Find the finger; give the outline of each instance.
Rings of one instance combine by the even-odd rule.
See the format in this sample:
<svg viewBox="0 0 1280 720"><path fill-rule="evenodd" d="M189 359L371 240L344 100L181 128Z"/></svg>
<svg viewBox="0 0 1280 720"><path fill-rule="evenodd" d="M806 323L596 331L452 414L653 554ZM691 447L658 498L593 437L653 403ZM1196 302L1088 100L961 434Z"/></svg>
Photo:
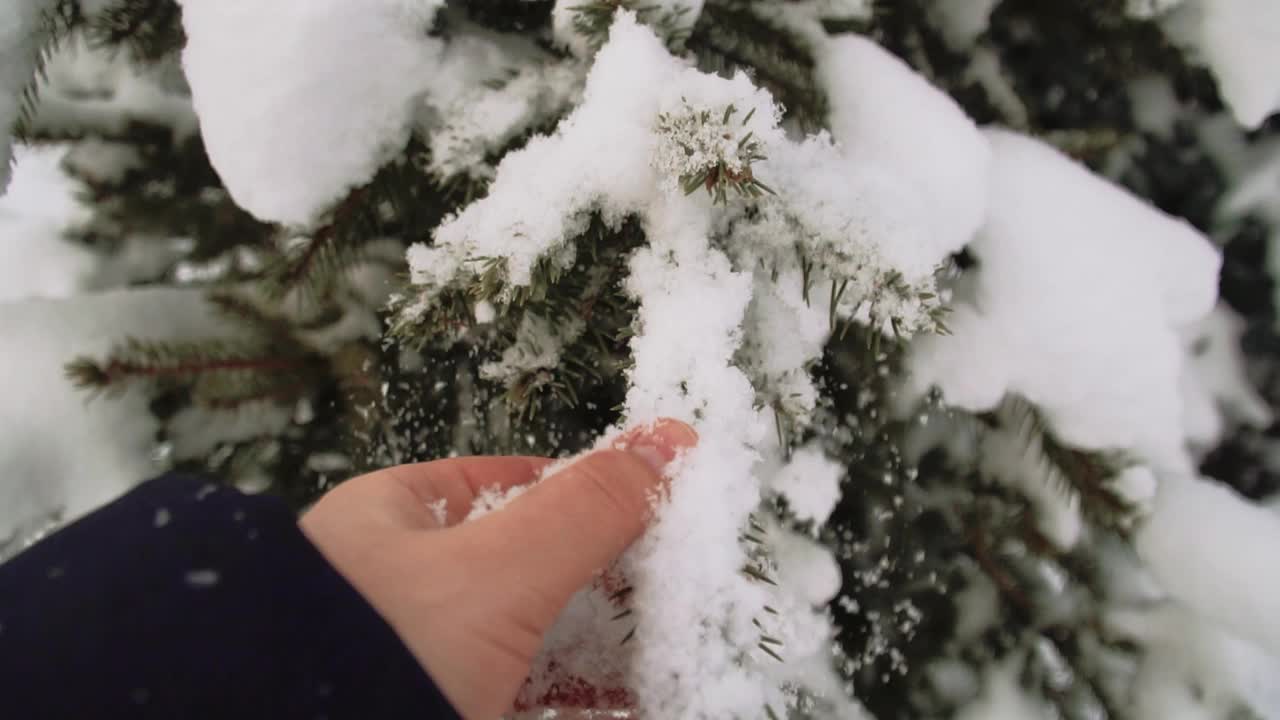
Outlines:
<svg viewBox="0 0 1280 720"><path fill-rule="evenodd" d="M470 512L478 496L487 490L502 491L535 481L553 460L548 458L520 456L478 457L454 458L392 467L381 471L392 481L400 484L411 492L418 502L427 507L434 526L452 526L462 521Z"/></svg>
<svg viewBox="0 0 1280 720"><path fill-rule="evenodd" d="M481 554L477 561L491 577L507 578L547 599L557 612L575 591L589 583L597 572L607 567L643 532L664 482L662 470L680 451L696 445L698 435L686 424L668 420L628 433L611 448L591 452L540 482L501 510L449 531L461 546Z"/></svg>

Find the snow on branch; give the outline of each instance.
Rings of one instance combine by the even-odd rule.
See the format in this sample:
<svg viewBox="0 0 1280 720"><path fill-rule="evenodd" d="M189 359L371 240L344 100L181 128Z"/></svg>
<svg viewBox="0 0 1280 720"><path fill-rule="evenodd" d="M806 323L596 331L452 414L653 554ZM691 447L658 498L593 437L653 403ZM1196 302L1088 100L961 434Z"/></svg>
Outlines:
<svg viewBox="0 0 1280 720"><path fill-rule="evenodd" d="M7 187L10 175L12 156L12 132L24 112L29 112L34 100L31 94L36 70L41 60L42 45L47 39L47 21L54 16L56 0L3 0L0 4L0 65L0 193Z"/></svg>
<svg viewBox="0 0 1280 720"><path fill-rule="evenodd" d="M923 337L912 349L910 382L919 391L937 385L951 404L978 412L992 408L1012 392L1039 406L1062 441L1081 448L1122 450L1158 470L1187 468L1179 387L1185 357L1179 333L1211 311L1217 293L1218 253L1192 226L1167 216L1099 178L1043 143L1008 131L990 130L987 135L994 150L990 212L970 249L979 264L958 297L948 323L954 335Z"/></svg>
<svg viewBox="0 0 1280 720"><path fill-rule="evenodd" d="M917 180L858 158L859 147L880 141L872 133L790 140L780 126L781 109L742 72L727 78L701 73L669 53L661 38L629 12L619 14L593 64L579 105L550 135L535 137L499 163L489 193L437 227L432 242L410 248L411 294L399 301L401 327L439 327L432 314L456 312L458 297L482 298L500 308L521 302L585 261L575 243L595 217L612 227L637 217L646 241L629 255L623 289L637 304L624 415L629 424L670 416L691 421L701 434L700 446L677 464L671 494L650 531L599 586L580 595L551 636L523 698L528 706L580 681L598 689L625 687L625 701L656 717L703 718L781 716L797 702L797 689L829 686L820 669L831 631L821 609L837 588L827 581L833 565L827 552L786 552L788 532L756 512L767 495L778 492L809 518L825 518L834 503L840 473L807 450L789 461L775 429L779 412L803 423L818 401L808 371L838 323L853 321L905 337L936 328L940 305L934 271L963 240L960 229L939 241L922 195L925 163L916 164ZM545 318L527 313L512 347L485 372L498 379L552 366L575 327L555 327ZM955 139L983 174L985 140L953 105L940 124L922 126L923 132L961 131ZM964 216L981 217L982 193L969 192L950 206L974 202ZM910 87L916 103L928 106L935 91L922 81ZM845 92L867 91L854 82Z"/></svg>
<svg viewBox="0 0 1280 720"><path fill-rule="evenodd" d="M353 188L368 182L380 167L403 150L410 133L415 100L429 89L444 43L428 36L441 0L371 0L354 4L344 0L182 0L183 22L188 40L183 59L209 157L238 204L260 219L307 229Z"/></svg>

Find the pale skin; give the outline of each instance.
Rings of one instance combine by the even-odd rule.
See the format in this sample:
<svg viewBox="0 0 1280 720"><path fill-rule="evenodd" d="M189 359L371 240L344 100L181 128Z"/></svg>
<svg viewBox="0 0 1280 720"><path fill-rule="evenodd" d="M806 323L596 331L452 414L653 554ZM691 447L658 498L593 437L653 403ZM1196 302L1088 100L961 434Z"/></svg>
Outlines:
<svg viewBox="0 0 1280 720"><path fill-rule="evenodd" d="M389 468L348 480L324 496L299 520L300 527L321 552L388 622L454 706L468 720L492 720L509 711L546 633L573 594L609 565L642 534L664 485L662 467L697 442L697 434L683 422L665 420L626 433L609 449L596 450L546 478L500 510L462 524L479 493L489 487L508 488L534 482L552 460L533 457L466 457ZM444 523L432 508L444 499Z"/></svg>

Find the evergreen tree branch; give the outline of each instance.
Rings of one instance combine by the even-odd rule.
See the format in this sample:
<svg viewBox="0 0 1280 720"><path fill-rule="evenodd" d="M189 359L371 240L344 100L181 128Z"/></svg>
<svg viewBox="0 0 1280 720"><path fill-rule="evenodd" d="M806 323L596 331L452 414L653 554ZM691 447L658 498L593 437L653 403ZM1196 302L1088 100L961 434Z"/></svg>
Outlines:
<svg viewBox="0 0 1280 720"><path fill-rule="evenodd" d="M469 196L454 183L454 192L445 192L423 168L427 165L421 158L425 152L416 140L410 143L402 155L381 169L369 183L353 190L331 211L328 222L290 249L265 272L263 280L264 288L270 297L279 299L299 289L310 303L325 296L339 277L361 259L369 244L382 238L397 238L405 241L428 236L437 221Z"/></svg>
<svg viewBox="0 0 1280 720"><path fill-rule="evenodd" d="M185 45L186 39L181 23L181 10L175 0L117 0L116 4L105 9L93 18L88 27L89 40L93 45L107 47L126 47L134 59L143 62L156 62L172 55Z"/></svg>
<svg viewBox="0 0 1280 720"><path fill-rule="evenodd" d="M1079 498L1082 511L1086 516L1106 527L1122 530L1128 525L1136 510L1129 502L1115 491L1111 484L1127 463L1118 455L1075 448L1062 442L1051 430L1045 417L1033 404L1021 397L1013 396L1008 398L996 412L980 414L979 419L989 427L998 428L1013 426L1023 439L1030 451L1037 452L1041 463L1060 490L1069 496Z"/></svg>
<svg viewBox="0 0 1280 720"><path fill-rule="evenodd" d="M828 102L815 77L815 64L810 50L801 38L754 9L757 3L750 0L711 0L705 4L685 44L697 56L701 70L725 73L740 69L750 72L756 83L767 89L784 108L788 116L795 118L804 130L815 130L827 126Z"/></svg>
<svg viewBox="0 0 1280 720"><path fill-rule="evenodd" d="M3 132L11 130L15 137L21 139L28 135L37 111L40 93L40 84L48 80L46 70L48 62L74 30L84 25L85 17L81 11L78 0L59 0L51 9L42 14L41 24L36 41L35 70L32 77L21 93L19 111L13 128L4 128Z"/></svg>
<svg viewBox="0 0 1280 720"><path fill-rule="evenodd" d="M99 393L118 394L137 383L159 388L187 387L206 405L215 406L221 403L242 404L252 397L262 397L277 388L281 377L294 381L323 367L322 359L294 348L265 347L260 344L217 340L197 342L166 342L128 338L99 360L89 357L77 358L66 365L66 375L76 386Z"/></svg>

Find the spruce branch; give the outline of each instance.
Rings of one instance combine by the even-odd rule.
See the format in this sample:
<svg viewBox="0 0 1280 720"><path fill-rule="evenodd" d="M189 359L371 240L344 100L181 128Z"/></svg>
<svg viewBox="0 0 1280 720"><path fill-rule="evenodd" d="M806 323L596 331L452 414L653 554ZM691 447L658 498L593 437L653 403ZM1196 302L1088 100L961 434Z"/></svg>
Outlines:
<svg viewBox="0 0 1280 720"><path fill-rule="evenodd" d="M739 120L735 115L739 111L732 103L722 109L696 109L685 99L681 111L660 113L655 130L662 139L654 159L654 164L669 175L678 176L679 186L687 196L703 188L719 204L727 204L729 190L734 191L739 197L754 198L776 193L754 175L752 164L766 159L761 141L746 126L755 112L754 108Z"/></svg>
<svg viewBox="0 0 1280 720"><path fill-rule="evenodd" d="M181 12L175 0L117 0L93 15L87 15L82 9L79 0L59 0L51 9L43 13L36 41L35 71L31 80L21 91L19 112L13 131L15 137L26 140L36 137L34 122L37 114L41 84L49 81L46 73L47 63L73 34L80 33L92 48L126 48L133 59L142 62L156 62L171 56L185 45L185 36L181 24Z"/></svg>
<svg viewBox="0 0 1280 720"><path fill-rule="evenodd" d="M417 158L424 150L413 140L402 156L382 168L369 183L354 189L330 211L328 221L307 236L299 239L267 270L263 278L264 288L271 297L278 299L301 290L301 298L311 303L323 298L342 275L364 258L369 245L376 240L389 237L407 238L424 236L452 206L452 200L460 199L443 193Z"/></svg>
<svg viewBox="0 0 1280 720"><path fill-rule="evenodd" d="M22 89L19 100L19 110L12 131L15 138L24 139L29 138L38 108L41 84L48 82L47 65L73 31L82 26L86 22L77 0L59 0L54 6L42 14L37 34L33 76ZM0 131L10 131L9 127Z"/></svg>
<svg viewBox="0 0 1280 720"><path fill-rule="evenodd" d="M504 33L526 33L533 35L550 29L552 12L555 3L551 0L525 0L515 3L505 0L471 0L460 4L465 11L468 18L482 26Z"/></svg>
<svg viewBox="0 0 1280 720"><path fill-rule="evenodd" d="M1019 396L1009 396L996 411L979 415L980 421L992 428L1014 427L1031 453L1035 452L1049 477L1066 496L1079 499L1082 510L1086 516L1105 527L1120 530L1127 528L1136 511L1129 501L1115 491L1112 483L1128 463L1123 457L1117 454L1079 449L1062 442L1052 431L1046 418L1034 404Z"/></svg>
<svg viewBox="0 0 1280 720"><path fill-rule="evenodd" d="M176 53L185 45L186 39L181 23L181 10L175 0L116 0L115 4L106 8L92 18L88 25L87 33L90 44L101 47L127 47L131 57L140 62L157 62Z"/></svg>
<svg viewBox="0 0 1280 720"><path fill-rule="evenodd" d="M568 242L565 256L541 258L534 266L528 284L511 284L505 259L478 256L466 260L467 271L456 284L443 289L426 309L418 313L404 312L415 300L408 294L393 304L395 321L390 332L407 342L442 350L459 344L469 348L477 365L502 364L502 355L520 342L519 330L527 317L542 318L562 345L556 366L522 367L520 362L497 368L489 379L497 379L497 399L503 402L507 417L519 427L532 428L546 416L584 407L588 399L607 392L608 403L594 403L615 418L629 358L628 345L636 307L621 289L630 253L644 241L644 234L635 218L613 225L594 213L583 232ZM481 302L492 306L495 319L485 324L476 321L476 308ZM531 346L517 356L536 357L543 354Z"/></svg>
<svg viewBox="0 0 1280 720"><path fill-rule="evenodd" d="M219 315L237 325L246 328L255 335L266 339L270 339L290 336L293 332L293 326L289 319L269 312L247 297L227 291L213 291L205 299Z"/></svg>
<svg viewBox="0 0 1280 720"><path fill-rule="evenodd" d="M673 9L665 9L660 5L634 0L589 0L570 8L574 30L585 38L593 51L603 46L617 11L621 9L633 12L638 21L652 28L672 49L682 48L689 35L689 24L683 20L688 14L690 8L683 6Z"/></svg>
<svg viewBox="0 0 1280 720"><path fill-rule="evenodd" d="M138 384L157 389L187 388L198 402L209 407L239 406L253 399L280 398L287 386L295 386L324 366L320 358L294 349L269 347L255 342L216 340L185 342L170 342L127 338L100 360L85 356L74 359L65 368L66 375L76 386L98 394L117 395Z"/></svg>
<svg viewBox="0 0 1280 720"><path fill-rule="evenodd" d="M335 274L348 266L358 258L359 248L375 238L376 216L370 214L374 211L365 201L371 189L367 186L352 191L332 212L332 219L309 237L292 245L265 277L265 286L272 297L279 299L299 288L309 291L307 295L313 299L321 295L319 290L329 284Z"/></svg>
<svg viewBox="0 0 1280 720"><path fill-rule="evenodd" d="M685 43L696 54L701 70L727 74L740 69L750 73L755 81L766 89L805 130L815 130L827 126L828 103L825 94L817 83L812 53L803 39L755 8L761 3L712 0L705 4Z"/></svg>

